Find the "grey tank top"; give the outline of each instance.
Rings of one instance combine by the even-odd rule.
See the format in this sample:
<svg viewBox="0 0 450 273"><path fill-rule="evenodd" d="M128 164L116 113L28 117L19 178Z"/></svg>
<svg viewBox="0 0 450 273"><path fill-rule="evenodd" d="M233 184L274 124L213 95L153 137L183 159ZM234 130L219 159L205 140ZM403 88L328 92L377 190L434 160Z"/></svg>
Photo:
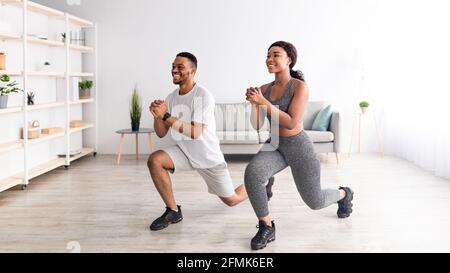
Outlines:
<svg viewBox="0 0 450 273"><path fill-rule="evenodd" d="M273 86L275 82L271 83L263 95L266 99L274 105L279 107L280 110L285 112L287 113L293 97L293 79L291 79L288 84L282 96L278 99L274 101L273 102L270 98L271 91Z"/></svg>

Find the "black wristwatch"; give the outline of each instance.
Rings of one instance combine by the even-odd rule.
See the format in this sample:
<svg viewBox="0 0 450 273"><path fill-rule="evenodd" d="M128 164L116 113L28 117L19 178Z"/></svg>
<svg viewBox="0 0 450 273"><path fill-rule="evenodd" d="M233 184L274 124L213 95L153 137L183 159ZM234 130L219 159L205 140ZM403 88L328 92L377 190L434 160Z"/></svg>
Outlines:
<svg viewBox="0 0 450 273"><path fill-rule="evenodd" d="M172 116L171 115L169 112L166 112L163 117L162 120L165 121Z"/></svg>

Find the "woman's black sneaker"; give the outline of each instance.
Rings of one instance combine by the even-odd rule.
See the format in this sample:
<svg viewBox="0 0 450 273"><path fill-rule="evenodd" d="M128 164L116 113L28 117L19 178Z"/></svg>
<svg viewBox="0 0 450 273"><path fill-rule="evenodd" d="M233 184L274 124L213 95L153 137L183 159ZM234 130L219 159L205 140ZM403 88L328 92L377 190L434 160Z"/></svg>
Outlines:
<svg viewBox="0 0 450 273"><path fill-rule="evenodd" d="M181 221L182 221L183 217L182 218L181 206L177 206L179 211L175 211L167 207L165 212L162 216L158 218L150 225L150 229L154 231L161 230L165 228L170 224L177 223Z"/></svg>
<svg viewBox="0 0 450 273"><path fill-rule="evenodd" d="M344 190L346 194L343 200L338 201L338 209L337 214L339 218L345 218L349 217L353 210L352 209L353 205L352 202L354 194L354 193L351 188L347 187L340 187L339 190Z"/></svg>
<svg viewBox="0 0 450 273"><path fill-rule="evenodd" d="M273 196L272 187L274 183L274 177L272 176L269 180L267 186L266 184L266 189L268 201L270 201L271 197Z"/></svg>
<svg viewBox="0 0 450 273"><path fill-rule="evenodd" d="M266 225L263 221L259 221L258 230L257 234L253 238L251 241L251 248L254 250L258 250L262 249L266 247L268 243L275 241L275 225L273 221L272 222L272 227Z"/></svg>

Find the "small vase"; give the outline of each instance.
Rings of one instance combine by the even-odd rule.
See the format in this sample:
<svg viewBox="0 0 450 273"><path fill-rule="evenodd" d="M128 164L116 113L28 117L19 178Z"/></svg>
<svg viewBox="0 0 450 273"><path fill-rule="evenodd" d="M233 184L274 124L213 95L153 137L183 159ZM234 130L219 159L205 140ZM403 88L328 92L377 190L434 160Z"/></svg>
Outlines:
<svg viewBox="0 0 450 273"><path fill-rule="evenodd" d="M363 115L364 114L367 112L368 107L360 107Z"/></svg>
<svg viewBox="0 0 450 273"><path fill-rule="evenodd" d="M8 96L6 96L0 95L0 109L4 109L7 108Z"/></svg>
<svg viewBox="0 0 450 273"><path fill-rule="evenodd" d="M131 123L132 131L139 131L140 123L138 122L133 122Z"/></svg>

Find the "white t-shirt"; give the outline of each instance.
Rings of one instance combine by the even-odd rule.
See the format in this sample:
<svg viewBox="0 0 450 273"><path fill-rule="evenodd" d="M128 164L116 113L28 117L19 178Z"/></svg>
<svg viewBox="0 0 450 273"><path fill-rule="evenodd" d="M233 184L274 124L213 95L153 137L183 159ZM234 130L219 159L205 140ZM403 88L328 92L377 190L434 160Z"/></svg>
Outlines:
<svg viewBox="0 0 450 273"><path fill-rule="evenodd" d="M202 169L212 168L226 161L220 148L220 142L216 135L215 108L215 100L211 93L205 88L196 84L190 92L184 95L179 95L179 87L166 97L166 101L168 105L168 109L171 115L184 122L190 123L192 122L201 123L207 125L201 136L197 139L192 139L180 133L173 129L170 130L171 135L178 145L188 158L193 168Z"/></svg>

